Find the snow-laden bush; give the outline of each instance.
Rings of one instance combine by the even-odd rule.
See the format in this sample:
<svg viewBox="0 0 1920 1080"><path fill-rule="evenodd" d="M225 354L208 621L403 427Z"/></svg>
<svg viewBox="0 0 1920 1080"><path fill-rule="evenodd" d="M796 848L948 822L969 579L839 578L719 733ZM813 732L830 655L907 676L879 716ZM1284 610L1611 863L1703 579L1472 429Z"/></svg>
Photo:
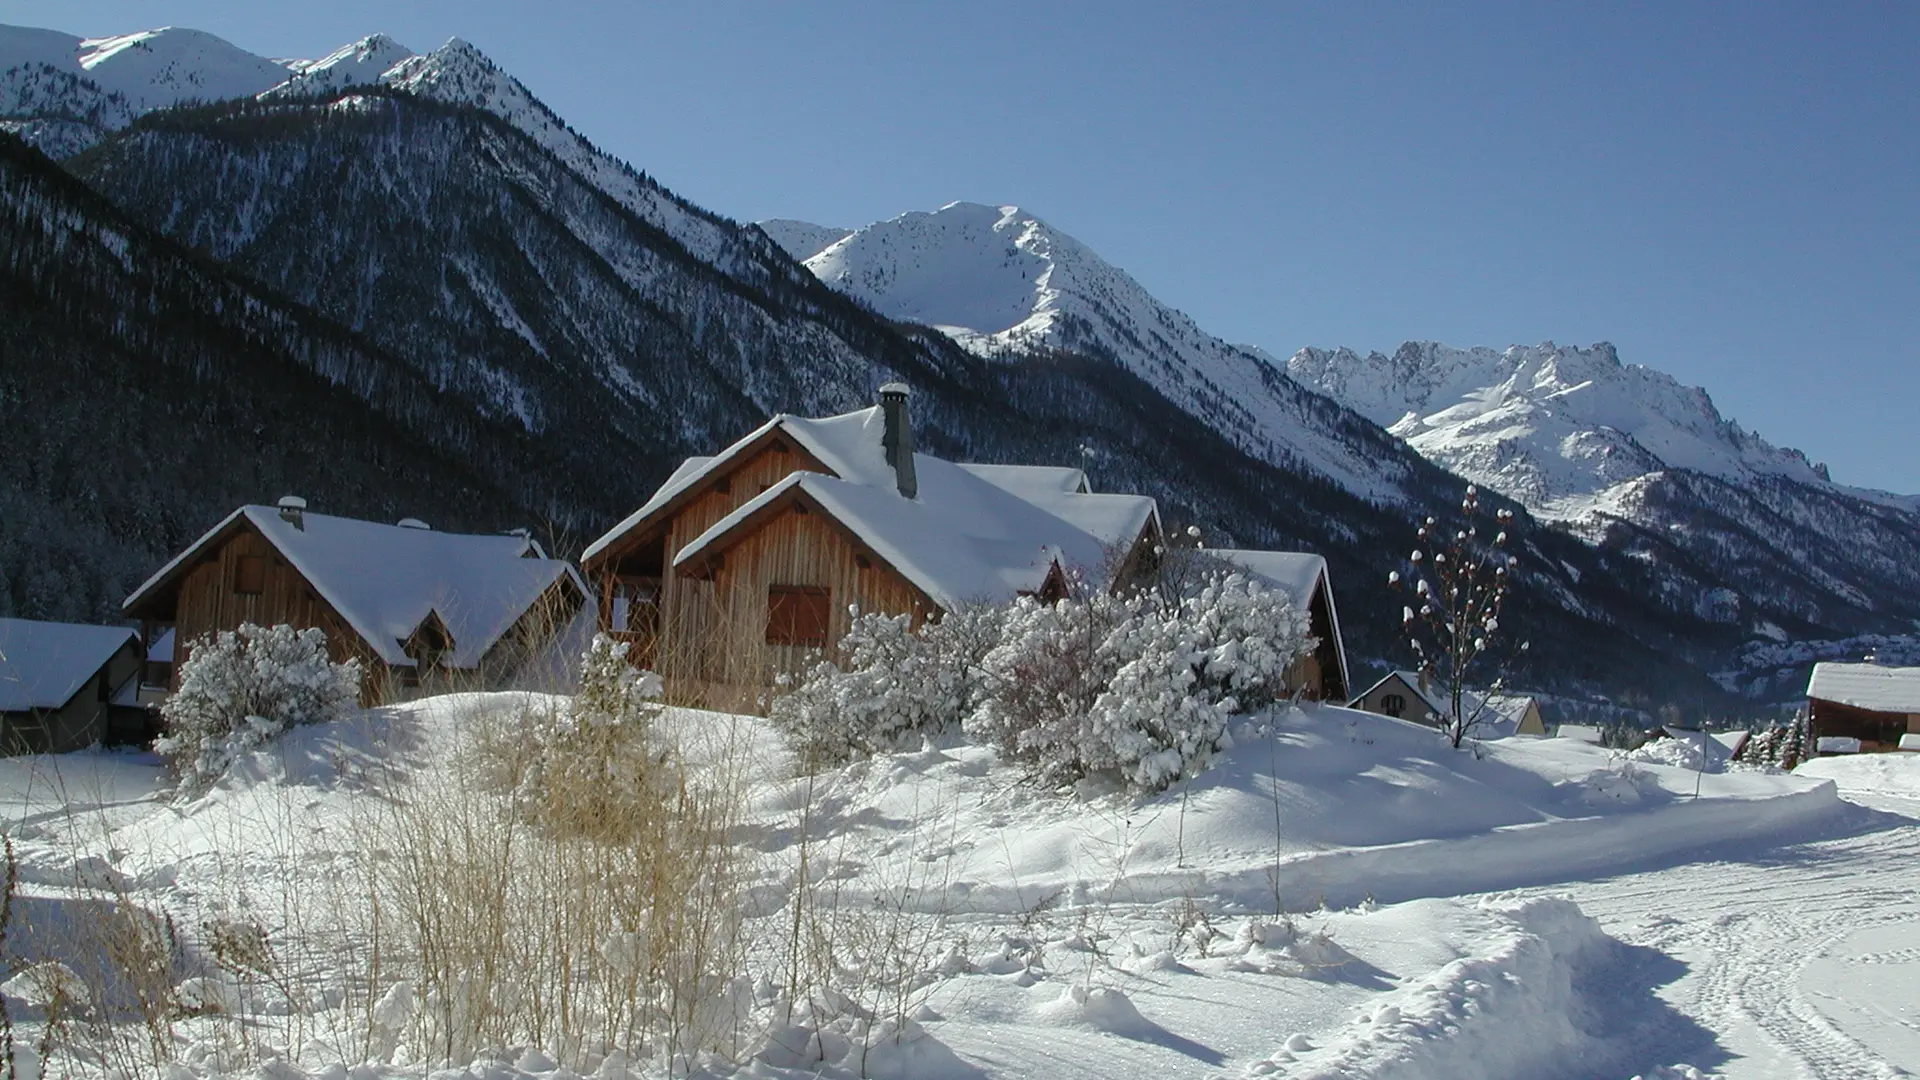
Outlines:
<svg viewBox="0 0 1920 1080"><path fill-rule="evenodd" d="M505 781L511 786L514 804L529 819L557 833L607 839L624 838L645 825L666 792L679 783L673 759L654 730L663 686L660 676L634 667L626 658L630 645L598 634L582 658L577 692L572 699L529 709L518 732L521 744L513 750ZM508 761L503 755L494 757L496 765Z"/></svg>
<svg viewBox="0 0 1920 1080"><path fill-rule="evenodd" d="M839 659L819 662L772 704L771 717L787 731L807 762L832 762L905 748L923 738L957 728L979 701L979 659L997 642L1001 612L988 608L969 608L948 613L941 619L914 630L909 616L857 615L839 647Z"/></svg>
<svg viewBox="0 0 1920 1080"><path fill-rule="evenodd" d="M267 742L287 728L343 718L356 706L361 673L358 661L329 662L324 631L315 628L297 631L285 624L263 627L248 623L233 631L221 631L196 643L181 670L180 687L160 709L167 733L154 744L189 794L203 790L219 778L236 757Z"/></svg>
<svg viewBox="0 0 1920 1080"><path fill-rule="evenodd" d="M998 643L980 662L985 692L978 708L966 720L965 729L970 738L996 746L1003 756L1027 765L1045 782L1071 781L1101 766L1087 766L1089 759L1104 760L1112 756L1095 748L1089 738L1088 719L1100 697L1108 692L1126 656L1123 642L1138 635L1138 620L1154 606L1141 597L1120 597L1100 592L1085 597L1048 603L1024 596L1008 609Z"/></svg>
<svg viewBox="0 0 1920 1080"><path fill-rule="evenodd" d="M1087 715L1081 736L1079 760L1055 758L1053 767L1083 774L1116 769L1137 789L1160 790L1204 767L1226 745L1228 721L1233 715L1269 705L1284 695L1287 667L1313 647L1305 614L1296 610L1286 595L1263 587L1241 574L1212 576L1196 595L1182 599L1177 606L1129 604L1130 617L1115 625L1101 651L1119 664Z"/></svg>
<svg viewBox="0 0 1920 1080"><path fill-rule="evenodd" d="M991 744L1046 783L1068 783L1093 774L1113 774L1139 790L1159 790L1201 768L1226 743L1228 717L1268 705L1284 695L1287 668L1313 648L1306 618L1285 595L1238 573L1217 573L1184 597L1097 593L1052 603L1025 597L1004 608L955 612L913 631L905 617L866 616L842 642L839 661L819 664L772 711L810 760L832 760L898 749L914 738L960 727L970 739Z"/></svg>

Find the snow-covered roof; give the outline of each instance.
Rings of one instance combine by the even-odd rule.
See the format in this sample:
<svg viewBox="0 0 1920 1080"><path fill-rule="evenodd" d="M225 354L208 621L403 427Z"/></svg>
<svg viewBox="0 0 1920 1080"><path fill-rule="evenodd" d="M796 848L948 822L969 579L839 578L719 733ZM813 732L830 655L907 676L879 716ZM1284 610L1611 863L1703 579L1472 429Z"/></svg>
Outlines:
<svg viewBox="0 0 1920 1080"><path fill-rule="evenodd" d="M1036 496L1072 493L1091 493L1091 487L1084 471L1075 467L968 463L963 463L960 467L1002 488L1031 501Z"/></svg>
<svg viewBox="0 0 1920 1080"><path fill-rule="evenodd" d="M0 711L20 711L61 708L124 646L138 637L131 628L0 618Z"/></svg>
<svg viewBox="0 0 1920 1080"><path fill-rule="evenodd" d="M1821 662L1814 665L1807 692L1809 698L1832 702L1871 711L1913 714L1920 714L1920 667L1896 667L1862 663Z"/></svg>
<svg viewBox="0 0 1920 1080"><path fill-rule="evenodd" d="M1310 603L1316 586L1326 577L1327 563L1323 556L1311 553L1222 549L1205 549L1211 555L1258 576L1289 594L1302 606Z"/></svg>
<svg viewBox="0 0 1920 1080"><path fill-rule="evenodd" d="M875 406L836 416L817 419L778 414L713 457L688 458L643 506L585 548L581 562L590 563L595 557L707 479L743 457L774 430L784 433L837 477L867 484L891 484L895 481L880 441L885 421L880 406Z"/></svg>
<svg viewBox="0 0 1920 1080"><path fill-rule="evenodd" d="M1065 571L1102 569L1109 549L1131 544L1157 515L1156 502L1148 496L1088 493L1084 472L1068 467L957 464L915 453L916 499L902 498L882 444L885 417L877 406L819 420L780 413L715 456L688 459L641 508L587 547L581 559L587 564L622 538L671 513L674 504L749 455L777 430L827 470L795 472L727 515L672 556L673 566L687 565L728 542L737 528L775 501L802 491L943 609L978 601L999 601L1039 589L1056 562Z"/></svg>
<svg viewBox="0 0 1920 1080"><path fill-rule="evenodd" d="M514 623L562 577L570 577L584 594L584 585L566 562L542 557L538 546L525 536L460 534L304 512L297 527L275 508L253 505L237 509L143 584L122 606L130 610L168 583L202 548L244 521L262 534L386 663L395 666L413 666L403 644L430 615L437 615L453 637L453 650L444 662L455 668L472 668Z"/></svg>
<svg viewBox="0 0 1920 1080"><path fill-rule="evenodd" d="M1599 727L1591 725L1569 724L1559 724L1556 730L1556 736L1596 745L1602 744L1603 734Z"/></svg>
<svg viewBox="0 0 1920 1080"><path fill-rule="evenodd" d="M1342 687L1350 687L1344 648L1340 635L1340 624L1325 557L1311 553L1235 549L1208 549L1212 555L1257 576L1288 593L1303 610L1310 606L1316 588L1324 585L1330 623L1341 667L1340 675Z"/></svg>
<svg viewBox="0 0 1920 1080"><path fill-rule="evenodd" d="M995 465L964 463L957 467L1078 527L1111 548L1125 547L1137 540L1149 522L1157 519L1157 503L1149 496L1112 493L1092 493L1084 473L1078 468L1051 466Z"/></svg>
<svg viewBox="0 0 1920 1080"><path fill-rule="evenodd" d="M1464 690L1461 707L1474 722L1475 733L1483 737L1502 737L1514 734L1535 702L1531 695L1485 694L1472 690ZM1451 713L1451 704L1441 695L1441 688L1431 682L1423 690L1418 673L1405 670L1394 670L1351 699L1356 704L1389 681L1397 680L1425 704L1434 716L1445 717Z"/></svg>
<svg viewBox="0 0 1920 1080"><path fill-rule="evenodd" d="M916 453L917 498L907 499L898 493L888 468L881 483L866 483L809 472L794 472L723 518L673 556L675 567L689 565L727 544L749 520L778 501L804 494L940 607L950 610L974 602L1004 602L1023 592L1040 591L1054 564L1066 571L1101 568L1107 551L1101 539L957 465Z"/></svg>

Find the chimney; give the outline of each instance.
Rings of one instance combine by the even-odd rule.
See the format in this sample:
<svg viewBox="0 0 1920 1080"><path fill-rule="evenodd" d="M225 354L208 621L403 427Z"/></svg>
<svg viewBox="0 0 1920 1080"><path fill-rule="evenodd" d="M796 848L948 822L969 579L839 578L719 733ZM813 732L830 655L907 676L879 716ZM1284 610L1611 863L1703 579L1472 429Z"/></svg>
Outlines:
<svg viewBox="0 0 1920 1080"><path fill-rule="evenodd" d="M890 382L880 387L879 394L884 421L883 446L887 462L894 470L898 490L903 497L911 499L917 496L917 482L913 459L913 443L908 406L910 391L904 383Z"/></svg>
<svg viewBox="0 0 1920 1080"><path fill-rule="evenodd" d="M308 504L304 498L293 495L287 495L280 498L277 504L280 517L298 529L304 529L304 513Z"/></svg>

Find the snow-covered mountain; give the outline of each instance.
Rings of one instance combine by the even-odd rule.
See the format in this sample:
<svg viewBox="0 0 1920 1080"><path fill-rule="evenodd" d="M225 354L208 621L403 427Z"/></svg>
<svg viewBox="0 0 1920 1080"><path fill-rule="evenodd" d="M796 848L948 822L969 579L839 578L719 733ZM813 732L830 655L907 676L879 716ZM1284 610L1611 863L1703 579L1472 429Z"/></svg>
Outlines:
<svg viewBox="0 0 1920 1080"><path fill-rule="evenodd" d="M0 25L0 70L22 67L44 67L83 77L107 94L121 95L137 112L191 100L212 101L256 94L287 79L296 62L278 61L252 54L208 33L191 29L168 27L109 37L84 38L55 31Z"/></svg>
<svg viewBox="0 0 1920 1080"><path fill-rule="evenodd" d="M191 101L216 101L254 95L280 84L308 63L304 61L278 61L247 52L212 34L192 29L167 27L108 37L88 38L52 30L0 25L0 127L57 158L71 156L97 143L106 133L124 128L141 112Z"/></svg>
<svg viewBox="0 0 1920 1080"><path fill-rule="evenodd" d="M1403 502L1412 476L1398 465L1398 452L1373 427L1294 382L1270 356L1211 336L1186 315L1159 302L1133 278L1072 237L1017 207L954 202L932 212L912 212L845 234L806 255L807 249L843 230L781 220L761 224L822 280L891 317L932 326L988 359L1065 352L1102 358L1142 378L1178 405L1254 456L1313 473L1365 498Z"/></svg>
<svg viewBox="0 0 1920 1080"><path fill-rule="evenodd" d="M792 219L768 219L756 223L762 230L793 258L803 262L835 243L852 234L853 230L839 227L825 226Z"/></svg>
<svg viewBox="0 0 1920 1080"><path fill-rule="evenodd" d="M1625 485L1665 469L1688 469L1732 483L1774 476L1806 484L1829 484L1826 467L1813 464L1800 451L1775 447L1721 415L1704 389L1684 386L1663 371L1622 363L1609 343L1582 348L1548 344L1461 350L1430 342L1411 342L1389 354L1304 348L1286 362L1289 374L1369 417L1452 471L1515 498L1543 517L1577 520L1619 503Z"/></svg>
<svg viewBox="0 0 1920 1080"><path fill-rule="evenodd" d="M276 95L320 95L339 92L353 87L377 83L383 75L405 60L415 56L412 50L383 34L375 34L342 47L317 60L292 62L288 65L296 72L293 77L263 92L263 96Z"/></svg>
<svg viewBox="0 0 1920 1080"><path fill-rule="evenodd" d="M1458 349L1417 341L1388 354L1305 348L1287 362L1288 373L1386 426L1434 463L1503 494L1592 542L1628 551L1666 569L1676 599L1691 594L1697 615L1736 626L1761 640L1777 640L1823 623L1908 629L1920 587L1920 512L1913 497L1841 486L1801 451L1774 446L1720 413L1707 393L1648 367L1622 363L1611 345Z"/></svg>

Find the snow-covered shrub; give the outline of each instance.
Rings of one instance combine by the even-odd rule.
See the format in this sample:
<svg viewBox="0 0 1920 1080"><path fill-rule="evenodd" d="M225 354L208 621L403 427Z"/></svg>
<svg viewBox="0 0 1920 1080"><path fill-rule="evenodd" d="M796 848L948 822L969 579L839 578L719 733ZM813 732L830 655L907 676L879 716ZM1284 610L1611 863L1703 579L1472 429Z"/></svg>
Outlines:
<svg viewBox="0 0 1920 1080"><path fill-rule="evenodd" d="M657 674L635 668L625 657L631 645L598 634L582 658L577 692L571 700L528 709L518 733L522 741L509 777L514 803L529 819L558 833L611 839L627 836L646 823L666 790L678 785L677 766L654 730L663 683Z"/></svg>
<svg viewBox="0 0 1920 1080"><path fill-rule="evenodd" d="M1202 768L1226 744L1229 717L1268 705L1284 695L1287 667L1313 647L1305 614L1297 610L1285 594L1263 587L1240 573L1211 576L1200 590L1170 610L1158 605L1129 604L1130 617L1115 626L1102 650L1119 664L1086 717L1083 759L1073 767L1088 772L1116 769L1136 788L1157 791Z"/></svg>
<svg viewBox="0 0 1920 1080"><path fill-rule="evenodd" d="M1199 589L1175 600L1150 596L1117 597L1102 593L1049 605L1024 598L1008 613L1000 644L983 658L986 696L967 724L967 731L1034 769L1043 780L1062 783L1097 773L1116 773L1137 789L1157 791L1200 769L1227 743L1227 718L1269 704L1284 694L1287 667L1314 647L1306 618L1286 596L1235 572L1211 575Z"/></svg>
<svg viewBox="0 0 1920 1080"><path fill-rule="evenodd" d="M1006 607L959 610L915 630L906 616L863 615L840 644L838 660L821 662L773 705L772 714L809 761L834 761L900 749L920 737L961 728L968 738L994 746L1046 783L1068 783L1093 774L1111 774L1142 790L1159 790L1197 770L1226 744L1228 717L1269 705L1284 695L1286 670L1313 647L1307 620L1286 595L1237 572L1215 572L1178 597L1155 593L1117 596L1101 591L1052 603L1025 597Z"/></svg>
<svg viewBox="0 0 1920 1080"><path fill-rule="evenodd" d="M324 631L314 628L297 631L285 624L268 627L245 623L235 631L221 631L195 644L181 671L180 687L161 708L166 734L154 744L189 793L203 790L217 780L237 756L263 744L285 729L347 717L356 705L361 675L358 662L332 663L328 658Z"/></svg>
<svg viewBox="0 0 1920 1080"><path fill-rule="evenodd" d="M773 702L771 717L789 733L806 761L835 763L856 756L900 749L924 735L935 735L958 726L979 700L979 660L997 642L1001 613L991 608L968 608L949 613L914 630L909 616L858 615L839 646L840 659L819 662L789 692Z"/></svg>
<svg viewBox="0 0 1920 1080"><path fill-rule="evenodd" d="M1109 644L1116 631L1137 619L1149 605L1139 597L1117 597L1102 592L1049 604L1026 596L1013 603L1003 620L999 643L982 657L984 699L964 723L968 737L996 746L1004 757L1029 765L1043 781L1071 781L1091 771L1082 765L1089 757L1106 758L1088 745L1086 721L1097 700L1109 689L1123 659Z"/></svg>

